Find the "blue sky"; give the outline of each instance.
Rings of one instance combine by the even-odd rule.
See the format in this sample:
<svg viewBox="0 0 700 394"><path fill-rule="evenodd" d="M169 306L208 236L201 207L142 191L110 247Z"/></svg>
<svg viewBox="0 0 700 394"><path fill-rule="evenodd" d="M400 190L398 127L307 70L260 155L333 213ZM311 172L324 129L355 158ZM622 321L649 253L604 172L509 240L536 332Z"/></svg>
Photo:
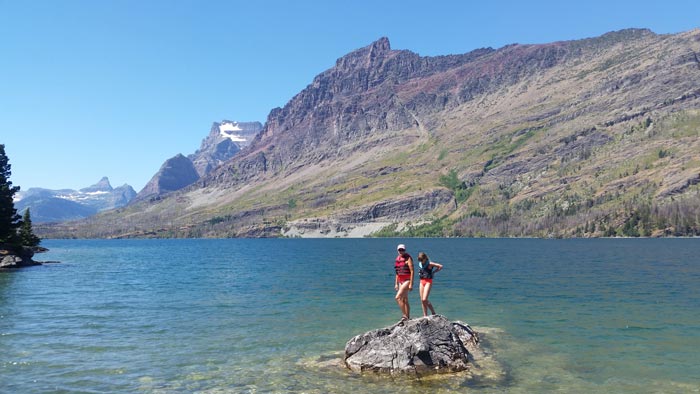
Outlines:
<svg viewBox="0 0 700 394"><path fill-rule="evenodd" d="M464 53L483 46L496 48L513 43L531 44L590 37L629 27L649 28L656 33L675 33L699 27L700 1L612 1L410 1L306 1L276 1L96 0L82 1L60 0L39 1L0 0L0 143L4 144L12 166L11 182L25 190L31 187L80 189L108 175L113 187L127 183L139 191L165 160L179 153L193 154L215 121L226 120L264 122L271 108L282 106L311 82L314 76L333 66L337 58L386 35L394 49L407 49L424 56Z"/></svg>

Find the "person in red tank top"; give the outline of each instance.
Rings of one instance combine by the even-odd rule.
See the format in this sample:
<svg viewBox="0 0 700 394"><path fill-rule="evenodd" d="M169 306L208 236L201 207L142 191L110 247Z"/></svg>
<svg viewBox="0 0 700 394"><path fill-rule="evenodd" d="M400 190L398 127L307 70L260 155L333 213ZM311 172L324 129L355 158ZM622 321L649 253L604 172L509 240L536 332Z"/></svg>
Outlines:
<svg viewBox="0 0 700 394"><path fill-rule="evenodd" d="M395 289L397 292L395 298L398 305L402 313L402 321L410 319L410 307L408 299L408 292L413 290L413 261L411 256L406 251L405 245L401 244L397 246L398 254L395 261L395 269L396 273L395 280Z"/></svg>

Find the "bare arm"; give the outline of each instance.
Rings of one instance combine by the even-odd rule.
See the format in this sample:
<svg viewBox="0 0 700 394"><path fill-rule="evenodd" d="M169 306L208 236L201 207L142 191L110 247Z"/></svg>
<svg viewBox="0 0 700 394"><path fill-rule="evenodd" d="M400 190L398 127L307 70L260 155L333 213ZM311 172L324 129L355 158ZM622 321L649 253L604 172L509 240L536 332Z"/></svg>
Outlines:
<svg viewBox="0 0 700 394"><path fill-rule="evenodd" d="M413 262L412 257L409 257L409 258L406 262L409 268L410 274L409 286L409 290L412 290L413 286L414 275Z"/></svg>

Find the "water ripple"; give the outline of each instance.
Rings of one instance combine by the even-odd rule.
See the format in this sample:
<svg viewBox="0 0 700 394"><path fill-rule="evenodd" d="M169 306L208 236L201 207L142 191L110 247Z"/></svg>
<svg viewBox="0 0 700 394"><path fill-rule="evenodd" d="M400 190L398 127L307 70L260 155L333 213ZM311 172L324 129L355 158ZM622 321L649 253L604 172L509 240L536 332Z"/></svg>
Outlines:
<svg viewBox="0 0 700 394"><path fill-rule="evenodd" d="M355 334L394 323L401 316L393 300L393 251L397 240L177 240L47 241L50 259L64 263L0 274L0 392L45 393L108 392L113 393L320 392L397 392L394 380L311 367L302 361L341 352L346 341ZM408 381L401 392L561 392L672 393L691 392L699 386L700 360L695 350L700 344L699 242L695 240L500 240L418 239L404 241L414 255L421 249L446 267L437 276L431 299L438 312L477 326L499 327L489 331L491 350L505 367L505 376L495 378L456 376L434 381ZM417 289L410 294L413 311L419 312Z"/></svg>

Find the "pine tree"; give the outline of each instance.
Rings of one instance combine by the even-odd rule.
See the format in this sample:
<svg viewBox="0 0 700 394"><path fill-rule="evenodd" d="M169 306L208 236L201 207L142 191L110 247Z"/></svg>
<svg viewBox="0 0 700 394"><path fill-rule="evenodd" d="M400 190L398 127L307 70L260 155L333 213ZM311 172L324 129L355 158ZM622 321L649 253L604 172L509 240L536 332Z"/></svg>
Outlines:
<svg viewBox="0 0 700 394"><path fill-rule="evenodd" d="M20 217L15 209L13 200L14 194L21 189L17 186L13 187L9 178L11 174L11 168L8 157L6 156L4 144L0 144L0 243L18 244L19 240L17 234L17 229L20 223Z"/></svg>
<svg viewBox="0 0 700 394"><path fill-rule="evenodd" d="M42 240L33 233L32 224L30 214L30 210L31 209L27 208L24 213L19 230L19 237L22 245L31 247L38 246L41 241Z"/></svg>

